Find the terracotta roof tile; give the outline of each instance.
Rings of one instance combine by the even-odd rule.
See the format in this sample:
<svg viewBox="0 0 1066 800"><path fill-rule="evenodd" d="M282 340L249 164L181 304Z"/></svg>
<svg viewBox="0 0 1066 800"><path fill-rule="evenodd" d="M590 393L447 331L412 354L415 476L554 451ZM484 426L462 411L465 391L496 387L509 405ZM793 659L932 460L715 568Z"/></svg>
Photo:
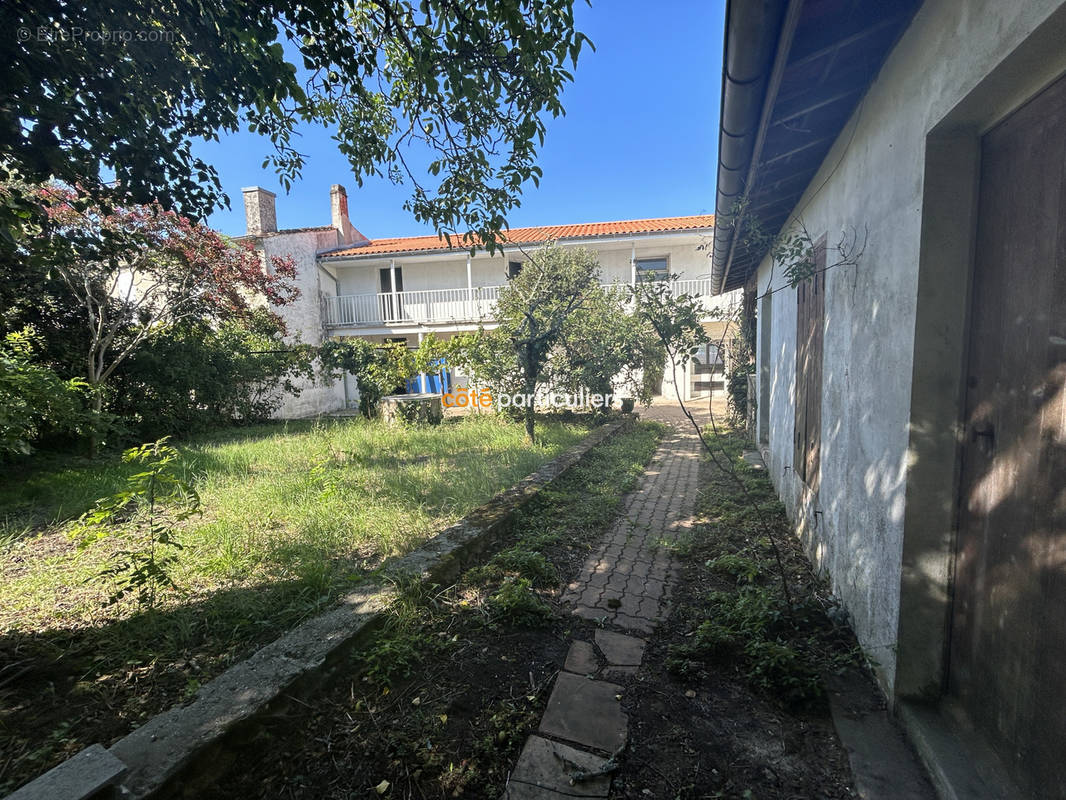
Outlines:
<svg viewBox="0 0 1066 800"><path fill-rule="evenodd" d="M714 215L696 215L691 216L520 228L511 229L503 233L503 244L512 243L519 244L540 243L552 240L585 239L633 234L648 234L694 230L705 230L713 227ZM385 254L428 251L467 250L457 241L450 248L441 236L422 236L372 239L367 245L341 248L320 253L323 257L359 257Z"/></svg>

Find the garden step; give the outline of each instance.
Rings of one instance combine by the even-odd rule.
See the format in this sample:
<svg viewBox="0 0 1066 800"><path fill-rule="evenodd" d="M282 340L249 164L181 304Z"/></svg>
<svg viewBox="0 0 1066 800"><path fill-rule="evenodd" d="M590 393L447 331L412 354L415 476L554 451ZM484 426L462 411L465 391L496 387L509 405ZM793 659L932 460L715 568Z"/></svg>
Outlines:
<svg viewBox="0 0 1066 800"><path fill-rule="evenodd" d="M566 672L560 672L540 725L539 730L543 733L608 753L614 753L626 743L628 719L621 709L619 699L623 687L610 682L593 680Z"/></svg>
<svg viewBox="0 0 1066 800"><path fill-rule="evenodd" d="M591 643L579 640L572 643L565 660L564 667L566 671L581 675L588 675L595 674L599 669L599 664L595 650Z"/></svg>
<svg viewBox="0 0 1066 800"><path fill-rule="evenodd" d="M597 646L604 655L609 665L616 667L636 667L641 663L646 642L640 638L617 633L599 628L595 633L595 641Z"/></svg>
<svg viewBox="0 0 1066 800"><path fill-rule="evenodd" d="M610 775L598 775L585 780L573 781L571 776L577 773L594 773L602 769L606 763L607 759L532 734L528 739L509 780L503 800L553 800L557 798L576 797L607 798L610 787Z"/></svg>

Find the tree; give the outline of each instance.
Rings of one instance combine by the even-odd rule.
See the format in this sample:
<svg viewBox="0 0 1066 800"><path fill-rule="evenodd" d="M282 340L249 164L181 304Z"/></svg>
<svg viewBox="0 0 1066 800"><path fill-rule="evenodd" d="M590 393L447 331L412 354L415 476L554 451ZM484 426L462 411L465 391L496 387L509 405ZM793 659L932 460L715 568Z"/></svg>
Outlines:
<svg viewBox="0 0 1066 800"><path fill-rule="evenodd" d="M193 319L218 324L231 320L249 320L262 306L282 306L299 296L292 282L296 269L291 258L273 257L266 267L251 245L235 243L210 229L164 209L157 203L107 212L78 203L76 193L44 186L39 193L53 223L48 243L52 268L81 307L84 324L83 354L86 380L90 387L92 410L98 421L103 407L103 391L113 372L155 332ZM80 244L106 241L106 246L80 248Z"/></svg>
<svg viewBox="0 0 1066 800"><path fill-rule="evenodd" d="M553 385L573 393L583 388L589 394L614 395L619 388L646 405L651 399L651 390L643 376L662 368L665 351L647 320L627 307L630 296L628 289L620 287L604 287L603 291L590 293L583 306L581 313L572 315L564 327L559 347L550 361Z"/></svg>
<svg viewBox="0 0 1066 800"><path fill-rule="evenodd" d="M362 338L344 338L324 341L319 351L320 361L327 372L334 375L347 372L354 376L359 394L360 411L367 418L376 417L382 398L396 390L416 371L416 358L406 346L398 343L379 345Z"/></svg>
<svg viewBox="0 0 1066 800"><path fill-rule="evenodd" d="M679 276L671 275L668 280L638 282L631 290L636 306L636 314L654 333L665 354L674 373L674 386L678 387L676 370L687 362L709 339L701 320L706 316L698 297L685 294L674 296L671 284Z"/></svg>
<svg viewBox="0 0 1066 800"><path fill-rule="evenodd" d="M520 271L499 293L497 308L498 327L486 336L490 351L504 353L503 341L510 345L510 356L489 363L504 391L516 392L524 398L521 408L528 439L533 442L535 433L534 398L547 377L546 368L551 352L560 341L565 326L576 312L584 308L590 297L599 290L599 269L595 254L585 249L563 249L550 245L531 256Z"/></svg>
<svg viewBox="0 0 1066 800"><path fill-rule="evenodd" d="M268 138L274 148L263 163L274 168L286 187L299 176L305 160L292 139L301 123L330 126L358 181L375 174L413 183L407 208L443 233L492 247L525 182L540 179L534 155L545 134L545 117L563 114L559 96L587 38L574 28L572 0L353 0L344 4L322 0L184 0L69 3L65 0L10 0L0 5L0 27L9 33L0 42L0 179L39 184L52 180L80 189L79 210L158 203L199 220L225 200L215 169L192 154L192 142L247 128ZM49 223L37 196L18 189L0 199L0 238L25 241ZM431 174L436 185L426 185L421 174Z"/></svg>

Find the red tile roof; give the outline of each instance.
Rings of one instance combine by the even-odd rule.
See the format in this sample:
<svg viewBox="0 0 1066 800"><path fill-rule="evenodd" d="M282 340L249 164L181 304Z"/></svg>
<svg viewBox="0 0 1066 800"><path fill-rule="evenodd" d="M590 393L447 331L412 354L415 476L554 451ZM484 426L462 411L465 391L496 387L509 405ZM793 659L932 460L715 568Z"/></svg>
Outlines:
<svg viewBox="0 0 1066 800"><path fill-rule="evenodd" d="M503 232L502 240L504 247L509 243L541 243L552 240L587 239L672 232L706 230L712 228L714 223L714 215L696 215L691 216L520 228L514 228ZM455 237L451 248L441 236L422 236L374 239L367 245L342 248L321 253L324 257L351 257L424 251L467 250Z"/></svg>

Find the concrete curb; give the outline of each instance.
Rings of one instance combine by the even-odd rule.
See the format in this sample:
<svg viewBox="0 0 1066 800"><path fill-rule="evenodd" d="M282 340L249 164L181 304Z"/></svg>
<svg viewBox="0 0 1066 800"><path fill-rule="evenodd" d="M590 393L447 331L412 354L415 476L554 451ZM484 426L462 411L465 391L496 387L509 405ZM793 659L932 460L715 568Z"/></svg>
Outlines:
<svg viewBox="0 0 1066 800"><path fill-rule="evenodd" d="M438 583L457 579L466 565L491 548L506 531L514 513L608 437L633 421L629 418L606 423L546 465L430 539L420 549L389 562L379 578L346 595L337 607L306 621L201 687L192 703L160 713L106 750L95 744L9 795L7 800L71 800L101 796L98 770L84 770L88 753L109 755L115 781L126 771L119 785L112 784L116 796L133 800L157 796L195 795L195 787L171 785L180 775L197 767L197 787L207 777L223 773L232 759L224 756L225 744L255 738L254 721L281 712L295 697L306 696L324 682L352 649L370 637L396 593L395 583L410 580ZM55 794L55 786L65 787L62 796Z"/></svg>

